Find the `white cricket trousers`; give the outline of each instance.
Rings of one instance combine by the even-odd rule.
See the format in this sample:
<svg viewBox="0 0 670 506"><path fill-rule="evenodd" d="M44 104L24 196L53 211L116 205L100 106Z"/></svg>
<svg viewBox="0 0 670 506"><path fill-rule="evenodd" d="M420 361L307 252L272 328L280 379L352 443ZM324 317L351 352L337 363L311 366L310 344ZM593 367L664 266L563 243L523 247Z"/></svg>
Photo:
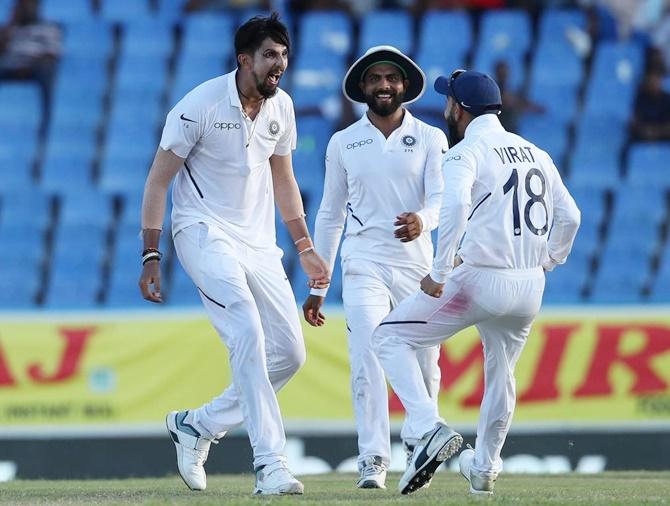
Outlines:
<svg viewBox="0 0 670 506"><path fill-rule="evenodd" d="M495 478L502 469L501 450L510 427L516 400L514 369L525 343L533 321L540 309L544 285L543 269L511 270L473 267L463 264L450 273L440 298L432 297L419 290L405 300L387 316L374 333L374 347L391 384L407 411L407 423L417 437L433 429L436 423L442 420L432 399L427 395L416 356L418 350L435 345L472 325L477 326L483 346L484 359L485 391L481 406L472 470L482 476Z"/></svg>
<svg viewBox="0 0 670 506"><path fill-rule="evenodd" d="M426 272L412 269L394 268L371 261L359 259L348 259L343 262L343 300L348 332L352 398L358 435L359 463L372 456L379 456L387 467L390 463L390 439L388 391L383 369L373 350L372 337L374 330L393 307L416 290ZM439 345L420 350L417 354L425 391L436 407L440 384ZM401 433L402 439L413 445L417 442L404 423Z"/></svg>
<svg viewBox="0 0 670 506"><path fill-rule="evenodd" d="M281 251L259 252L234 240L215 226L201 223L185 228L175 236L174 243L179 260L196 285L210 320L228 349L233 382L222 394L189 414L189 421L206 438L218 438L244 421L254 455L254 468L284 459L285 434L276 394L300 368L305 359L305 348L294 296L281 263Z"/></svg>

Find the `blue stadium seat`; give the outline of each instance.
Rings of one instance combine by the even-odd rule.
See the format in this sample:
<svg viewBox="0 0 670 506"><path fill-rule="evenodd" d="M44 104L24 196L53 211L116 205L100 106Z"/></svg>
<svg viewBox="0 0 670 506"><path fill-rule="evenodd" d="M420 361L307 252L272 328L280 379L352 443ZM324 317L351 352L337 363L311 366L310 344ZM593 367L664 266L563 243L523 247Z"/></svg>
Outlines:
<svg viewBox="0 0 670 506"><path fill-rule="evenodd" d="M364 54L370 47L389 44L394 46L405 54L411 54L413 49L413 32L411 16L405 11L399 10L394 11L371 11L362 18L360 28L359 43L357 52L354 56L356 59ZM389 34L392 34L392 39L389 38Z"/></svg>
<svg viewBox="0 0 670 506"><path fill-rule="evenodd" d="M158 16L162 19L168 21L178 21L184 16L183 9L188 0L158 0Z"/></svg>
<svg viewBox="0 0 670 506"><path fill-rule="evenodd" d="M532 37L531 23L528 13L522 10L508 9L504 10L492 10L484 12L480 20L479 41L479 51L501 55L512 53L523 54L528 51Z"/></svg>
<svg viewBox="0 0 670 506"><path fill-rule="evenodd" d="M0 26L8 23L12 14L13 7L14 9L15 0L0 0Z"/></svg>
<svg viewBox="0 0 670 506"><path fill-rule="evenodd" d="M0 244L2 244L2 248L0 248L0 265L7 264L17 265L21 260L25 261L27 265L38 265L44 260L45 250L45 228L40 224L17 224L3 220L0 224Z"/></svg>
<svg viewBox="0 0 670 506"><path fill-rule="evenodd" d="M613 43L603 42L597 47L585 98L584 110L585 114L597 114L613 116L624 120L628 119L643 61L643 52L641 46L635 43Z"/></svg>
<svg viewBox="0 0 670 506"><path fill-rule="evenodd" d="M75 54L63 56L59 64L57 82L57 92L67 92L75 88L80 92L85 90L85 94L91 93L99 95L105 92L108 85L108 64L105 58L98 55L83 55Z"/></svg>
<svg viewBox="0 0 670 506"><path fill-rule="evenodd" d="M575 149L570 162L570 184L575 187L606 188L613 188L619 184L620 178L620 152L625 140L626 131L624 122L617 116L601 115L595 113L584 115L577 126Z"/></svg>
<svg viewBox="0 0 670 506"><path fill-rule="evenodd" d="M20 259L14 262L4 262L0 263L0 309L5 310L25 310L34 309L36 301L36 297L41 285L41 265L38 263L32 263L24 259Z"/></svg>
<svg viewBox="0 0 670 506"><path fill-rule="evenodd" d="M38 126L36 125L22 127L11 121L0 117L0 132L3 132L0 136L0 151L19 163L26 161L32 162L37 154L38 138Z"/></svg>
<svg viewBox="0 0 670 506"><path fill-rule="evenodd" d="M127 89L150 90L160 93L164 90L167 77L167 59L160 57L148 57L142 56L122 55L117 69L116 84L117 88Z"/></svg>
<svg viewBox="0 0 670 506"><path fill-rule="evenodd" d="M159 57L164 58L170 55L173 49L173 26L159 17L155 18L139 18L126 23L122 43L122 52L126 55L154 57Z"/></svg>
<svg viewBox="0 0 670 506"><path fill-rule="evenodd" d="M541 105L545 108L545 112L558 120L560 124L570 123L574 118L577 111L577 90L564 85L542 84L533 84L530 89L529 98L533 101Z"/></svg>
<svg viewBox="0 0 670 506"><path fill-rule="evenodd" d="M568 137L567 126L564 119L550 114L528 114L521 117L519 123L519 133L525 138L547 152L552 158L556 166L561 170L565 153L568 143Z"/></svg>
<svg viewBox="0 0 670 506"><path fill-rule="evenodd" d="M322 191L325 172L325 153L328 142L333 132L333 125L328 121L318 117L297 117L298 137L297 147L293 154L293 167L301 190L311 194Z"/></svg>
<svg viewBox="0 0 670 506"><path fill-rule="evenodd" d="M50 129L70 128L76 126L93 131L97 129L102 119L103 103L103 97L104 93L102 89L98 90L88 87L83 81L77 85L69 84L59 84L55 87L50 122Z"/></svg>
<svg viewBox="0 0 670 506"><path fill-rule="evenodd" d="M52 262L52 269L45 300L45 307L52 309L78 309L93 308L98 305L97 300L102 277L101 266L86 259L71 259L63 257L58 261Z"/></svg>
<svg viewBox="0 0 670 506"><path fill-rule="evenodd" d="M540 44L548 44L572 50L573 48L568 35L569 31L574 30L586 31L587 27L587 22L585 13L581 10L575 9L560 9L550 8L545 10L541 15L539 24L538 37Z"/></svg>
<svg viewBox="0 0 670 506"><path fill-rule="evenodd" d="M4 194L12 192L20 193L32 190L34 183L31 172L32 170L32 157L25 156L21 157L15 156L14 152L0 147L0 167L2 167L3 173L0 179L0 194Z"/></svg>
<svg viewBox="0 0 670 506"><path fill-rule="evenodd" d="M77 56L96 57L104 60L111 55L114 44L113 32L110 23L101 19L95 18L88 21L68 24L65 28L63 53L67 56ZM53 0L59 3L66 3L59 0Z"/></svg>
<svg viewBox="0 0 670 506"><path fill-rule="evenodd" d="M132 157L138 159L153 157L156 151L158 143L155 129L144 126L139 128L135 125L124 123L110 124L107 133L107 137L105 145L104 158L106 160L113 157Z"/></svg>
<svg viewBox="0 0 670 506"><path fill-rule="evenodd" d="M495 65L500 61L504 61L507 65L509 69L509 74L507 86L511 89L517 91L521 90L526 80L524 58L521 54L512 53L501 55L493 53L489 53L479 52L475 57L472 67L473 69L488 74L495 79Z"/></svg>
<svg viewBox="0 0 670 506"><path fill-rule="evenodd" d="M582 226L586 223L592 223L595 227L600 226L603 222L605 210L605 191L595 188L576 188L568 187L569 191L581 212L581 221L580 232L578 238L581 233Z"/></svg>
<svg viewBox="0 0 670 506"><path fill-rule="evenodd" d="M325 59L343 62L350 52L353 45L353 32L350 19L345 12L337 11L311 11L304 14L301 20L300 29L300 44L299 55L305 55L309 53L318 55Z"/></svg>
<svg viewBox="0 0 670 506"><path fill-rule="evenodd" d="M54 238L53 251L48 288L44 305L49 308L69 309L97 307L97 300L102 281L102 263L106 254L106 229L98 225L86 224L63 224L57 228Z"/></svg>
<svg viewBox="0 0 670 506"><path fill-rule="evenodd" d="M43 229L51 222L52 197L38 189L34 188L30 193L6 193L1 196L0 221L3 223L10 223L17 226L36 227L40 227Z"/></svg>
<svg viewBox="0 0 670 506"><path fill-rule="evenodd" d="M636 222L642 226L649 224L657 227L662 223L666 216L666 187L660 184L655 186L637 187L630 185L623 185L619 187L615 196L614 207L611 223L629 221L633 226L637 227Z"/></svg>
<svg viewBox="0 0 670 506"><path fill-rule="evenodd" d="M213 58L229 58L234 55L233 37L234 33L234 26L233 19L228 13L199 13L188 16L185 20L183 37L181 50L182 56L202 58L206 57Z"/></svg>
<svg viewBox="0 0 670 506"><path fill-rule="evenodd" d="M640 256L640 251L636 249L635 244L629 242L628 244L611 247L607 247L600 257L600 263L589 299L590 302L607 304L618 303L642 303L642 289L648 277L649 270L648 261L648 256Z"/></svg>
<svg viewBox="0 0 670 506"><path fill-rule="evenodd" d="M151 16L150 4L148 0L101 0L101 16L105 19L114 22L126 23L134 21L140 18L146 18Z"/></svg>
<svg viewBox="0 0 670 506"><path fill-rule="evenodd" d="M546 274L546 281L543 299L543 303L548 304L577 304L583 302L582 291L589 273L590 256L582 250L573 250L567 260L565 264L557 266L553 271Z"/></svg>
<svg viewBox="0 0 670 506"><path fill-rule="evenodd" d="M628 154L627 173L626 177L629 184L635 186L658 188L661 187L667 187L670 180L670 168L668 164L670 160L670 143L666 142L650 142L648 143L636 143L631 146Z"/></svg>
<svg viewBox="0 0 670 506"><path fill-rule="evenodd" d="M548 45L540 45L535 51L530 74L530 83L533 88L542 87L546 87L564 89L573 95L577 93L584 76L584 67L581 58L575 54L559 47Z"/></svg>
<svg viewBox="0 0 670 506"><path fill-rule="evenodd" d="M168 107L171 108L185 96L189 92L197 86L204 82L222 75L229 71L223 66L224 58L218 58L194 56L189 56L181 52L177 65L175 76L170 90L168 102Z"/></svg>
<svg viewBox="0 0 670 506"><path fill-rule="evenodd" d="M111 110L108 126L109 129L120 128L130 132L140 130L149 131L153 134L159 122L163 118L162 114L161 95L160 91L152 89L135 89L126 87L117 89L115 95Z"/></svg>
<svg viewBox="0 0 670 506"><path fill-rule="evenodd" d="M498 11L487 11L483 13L480 21L479 40L474 60L473 68L493 75L493 69L497 60L505 60L510 67L510 86L515 89L519 88L524 81L523 59L529 48L532 37L530 20L526 11L509 9Z"/></svg>
<svg viewBox="0 0 670 506"><path fill-rule="evenodd" d="M449 76L454 70L465 66L465 61L464 56L450 51L441 53L433 52L425 52L421 51L417 57L416 62L424 71L426 78L426 87L424 95L416 102L411 105L412 110L425 111L435 111L441 114L445 107L446 103L446 96L437 93L434 89L434 83L438 76Z"/></svg>
<svg viewBox="0 0 670 506"><path fill-rule="evenodd" d="M299 56L293 67L291 74L292 79L291 88L294 105L297 112L312 113L316 112L331 117L334 110L339 117L341 98L341 80L346 70L317 59L302 60Z"/></svg>
<svg viewBox="0 0 670 506"><path fill-rule="evenodd" d="M47 162L53 158L66 157L74 157L90 163L94 158L97 148L96 130L86 126L74 123L65 125L61 124L52 124L49 129L46 145L45 158Z"/></svg>
<svg viewBox="0 0 670 506"><path fill-rule="evenodd" d="M61 194L91 191L93 182L92 177L91 159L89 155L71 154L54 154L48 158L42 167L40 182L40 188L48 192Z"/></svg>
<svg viewBox="0 0 670 506"><path fill-rule="evenodd" d="M42 113L41 94L37 84L30 82L10 82L4 81L0 83L0 110L2 111L3 137L6 131L5 125L13 125L13 129L32 128L39 126L42 118Z"/></svg>
<svg viewBox="0 0 670 506"><path fill-rule="evenodd" d="M65 23L75 23L89 20L93 17L92 4L90 0L41 0L40 5L41 17L47 20Z"/></svg>
<svg viewBox="0 0 670 506"><path fill-rule="evenodd" d="M112 222L113 216L113 202L112 197L108 194L96 190L83 193L72 193L64 195L61 199L61 204L59 218L60 225L95 225L104 229Z"/></svg>
<svg viewBox="0 0 670 506"><path fill-rule="evenodd" d="M651 285L651 293L649 299L650 302L659 303L670 303L670 242L668 242L664 251L660 258L660 262L659 269Z"/></svg>
<svg viewBox="0 0 670 506"><path fill-rule="evenodd" d="M453 61L462 61L472 46L473 42L472 23L469 15L464 11L429 10L421 17L418 33L418 54L426 55L430 54L441 55ZM449 33L449 40L448 51L445 49L444 34ZM460 67L456 66L449 69L449 73Z"/></svg>
<svg viewBox="0 0 670 506"><path fill-rule="evenodd" d="M144 154L132 153L127 155L122 153L113 153L104 156L101 166L101 171L99 183L100 188L111 193L128 194L133 194L143 189L151 162L151 157L148 153Z"/></svg>

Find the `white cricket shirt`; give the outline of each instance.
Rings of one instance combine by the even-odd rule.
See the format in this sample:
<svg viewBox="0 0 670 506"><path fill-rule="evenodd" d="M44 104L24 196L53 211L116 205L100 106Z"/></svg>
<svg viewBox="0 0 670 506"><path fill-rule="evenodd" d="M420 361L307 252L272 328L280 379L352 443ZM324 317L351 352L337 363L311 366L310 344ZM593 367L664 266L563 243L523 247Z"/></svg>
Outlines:
<svg viewBox="0 0 670 506"><path fill-rule="evenodd" d="M162 149L172 151L178 156L186 159L183 167L178 173L173 186L172 234L198 221L213 224L243 243L259 249L276 247L274 215L275 211L272 181L269 159L272 155L288 155L296 146L296 129L292 99L280 88L273 97L265 100L254 122L244 114L237 90L234 71L205 82L188 93L168 114L160 145Z"/></svg>
<svg viewBox="0 0 670 506"><path fill-rule="evenodd" d="M444 132L415 118L405 109L402 124L386 138L369 120L367 114L347 128L334 134L331 138L327 149L324 193L316 219L315 232L315 247L332 270L345 221L346 227L341 253L342 259L357 258L370 260L391 266L430 270L433 252L430 231L437 226L443 185L441 170L442 159L449 146ZM396 217L404 212L416 212L421 216L423 233L413 241L404 244L394 236ZM325 290L312 290L314 295L325 295Z"/></svg>
<svg viewBox="0 0 670 506"><path fill-rule="evenodd" d="M475 266L511 269L528 269L542 266L549 270L565 261L571 249L580 221L579 210L563 183L557 169L547 153L518 135L505 131L495 115L487 114L475 118L466 128L464 140L448 151L443 166L445 188L440 216L437 252L430 277L437 282L444 282L447 274L453 267L453 260L457 250L464 263Z"/></svg>

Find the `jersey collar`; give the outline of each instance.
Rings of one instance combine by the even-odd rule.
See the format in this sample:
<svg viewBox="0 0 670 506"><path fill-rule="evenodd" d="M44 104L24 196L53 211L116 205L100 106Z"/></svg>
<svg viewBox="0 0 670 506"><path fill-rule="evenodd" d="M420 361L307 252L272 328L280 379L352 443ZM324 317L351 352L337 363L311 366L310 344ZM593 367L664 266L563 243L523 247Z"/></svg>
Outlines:
<svg viewBox="0 0 670 506"><path fill-rule="evenodd" d="M404 115L401 124L397 130L401 130L407 127L410 123L414 121L414 118L408 110L404 107ZM360 121L361 121L363 125L370 126L376 128L371 122L367 114L367 109L363 114Z"/></svg>
<svg viewBox="0 0 670 506"><path fill-rule="evenodd" d="M493 114L484 114L473 119L466 128L465 133L465 137L473 136L477 136L485 132L494 131L505 131L497 116Z"/></svg>
<svg viewBox="0 0 670 506"><path fill-rule="evenodd" d="M236 79L237 70L228 73L228 92L231 106L236 107L242 110L242 106L239 95L237 90Z"/></svg>

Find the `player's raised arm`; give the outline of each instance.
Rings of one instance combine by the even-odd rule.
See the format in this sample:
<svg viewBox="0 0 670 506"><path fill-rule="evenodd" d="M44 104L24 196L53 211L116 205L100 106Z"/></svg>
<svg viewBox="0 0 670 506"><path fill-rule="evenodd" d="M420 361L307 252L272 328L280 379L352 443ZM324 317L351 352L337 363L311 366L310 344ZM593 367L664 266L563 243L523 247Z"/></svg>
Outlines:
<svg viewBox="0 0 670 506"><path fill-rule="evenodd" d="M143 297L147 300L158 303L162 302L162 296L160 292L160 260L159 241L165 214L167 191L172 180L183 165L184 159L178 156L171 151L159 148L156 154L145 183L142 207L142 227L143 245L142 261L143 265L139 285Z"/></svg>

